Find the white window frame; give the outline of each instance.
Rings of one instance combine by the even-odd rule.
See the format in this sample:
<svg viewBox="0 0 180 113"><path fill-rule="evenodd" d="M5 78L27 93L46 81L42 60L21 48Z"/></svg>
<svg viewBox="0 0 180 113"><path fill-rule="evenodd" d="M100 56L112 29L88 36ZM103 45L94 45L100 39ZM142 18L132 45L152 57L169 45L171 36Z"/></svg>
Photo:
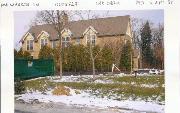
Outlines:
<svg viewBox="0 0 180 113"><path fill-rule="evenodd" d="M96 45L96 35L94 34L89 36L91 37L91 45L94 46ZM94 40L94 45L93 43ZM93 40L93 38L94 38L94 39Z"/></svg>
<svg viewBox="0 0 180 113"><path fill-rule="evenodd" d="M88 44L88 39L93 47L94 46L96 45L96 34L88 34L86 37L86 44ZM95 43L94 44L92 43L93 39ZM91 38L95 37L94 38L94 39ZM89 38L90 38L90 39L89 40Z"/></svg>
<svg viewBox="0 0 180 113"><path fill-rule="evenodd" d="M29 51L33 51L34 49L34 42L31 38L31 40L28 40L26 41L26 50ZM32 50L31 47L31 42L32 41ZM29 41L29 45L28 42L28 41ZM28 48L29 46L29 50Z"/></svg>
<svg viewBox="0 0 180 113"><path fill-rule="evenodd" d="M67 37L63 37L62 40L62 46L64 42L64 47L68 47L68 45L66 44L70 43L71 38L68 36ZM69 41L67 41L67 38L69 38ZM63 41L63 39L64 39L64 40Z"/></svg>
<svg viewBox="0 0 180 113"><path fill-rule="evenodd" d="M127 44L127 39L125 39L124 42L124 44Z"/></svg>
<svg viewBox="0 0 180 113"><path fill-rule="evenodd" d="M80 37L76 38L76 44L79 45L80 45L81 41L80 42Z"/></svg>
<svg viewBox="0 0 180 113"><path fill-rule="evenodd" d="M52 42L51 45L52 43L52 48L56 48L56 41L52 41Z"/></svg>
<svg viewBox="0 0 180 113"><path fill-rule="evenodd" d="M47 38L42 38L40 39L40 50L42 48L42 40L43 40L43 46L48 45L48 39ZM47 42L46 41L47 40ZM46 44L47 43L47 44Z"/></svg>

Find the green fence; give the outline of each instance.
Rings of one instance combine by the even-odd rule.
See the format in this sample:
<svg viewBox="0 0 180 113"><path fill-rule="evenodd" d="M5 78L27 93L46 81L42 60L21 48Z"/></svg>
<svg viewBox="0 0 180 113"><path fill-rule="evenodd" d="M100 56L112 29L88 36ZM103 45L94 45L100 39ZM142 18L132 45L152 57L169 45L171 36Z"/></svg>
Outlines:
<svg viewBox="0 0 180 113"><path fill-rule="evenodd" d="M54 75L55 70L54 66L54 62L53 59L15 59L14 64L14 75L15 79L28 79L32 78L41 77L47 76Z"/></svg>

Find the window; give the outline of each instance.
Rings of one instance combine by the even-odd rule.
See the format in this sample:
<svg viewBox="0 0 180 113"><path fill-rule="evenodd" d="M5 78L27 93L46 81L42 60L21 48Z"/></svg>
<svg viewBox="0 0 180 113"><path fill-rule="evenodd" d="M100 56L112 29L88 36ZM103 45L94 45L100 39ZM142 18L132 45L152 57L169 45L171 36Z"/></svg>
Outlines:
<svg viewBox="0 0 180 113"><path fill-rule="evenodd" d="M124 43L127 44L127 40L125 38Z"/></svg>
<svg viewBox="0 0 180 113"><path fill-rule="evenodd" d="M77 38L76 40L76 44L79 45L80 43L80 38Z"/></svg>
<svg viewBox="0 0 180 113"><path fill-rule="evenodd" d="M87 44L91 43L90 42L90 35L87 35Z"/></svg>
<svg viewBox="0 0 180 113"><path fill-rule="evenodd" d="M92 46L95 46L96 42L96 35L94 34L90 35L88 35L87 38L87 44L91 42Z"/></svg>
<svg viewBox="0 0 180 113"><path fill-rule="evenodd" d="M91 42L92 46L95 46L96 40L96 39L95 35L91 35Z"/></svg>
<svg viewBox="0 0 180 113"><path fill-rule="evenodd" d="M48 43L48 40L46 39L41 39L41 49L44 45L45 47Z"/></svg>
<svg viewBox="0 0 180 113"><path fill-rule="evenodd" d="M54 41L52 41L52 48L56 48L56 42Z"/></svg>
<svg viewBox="0 0 180 113"><path fill-rule="evenodd" d="M33 40L27 40L27 48L28 52L29 50L33 50Z"/></svg>
<svg viewBox="0 0 180 113"><path fill-rule="evenodd" d="M68 47L68 46L70 43L70 37L63 37L62 40L62 47Z"/></svg>

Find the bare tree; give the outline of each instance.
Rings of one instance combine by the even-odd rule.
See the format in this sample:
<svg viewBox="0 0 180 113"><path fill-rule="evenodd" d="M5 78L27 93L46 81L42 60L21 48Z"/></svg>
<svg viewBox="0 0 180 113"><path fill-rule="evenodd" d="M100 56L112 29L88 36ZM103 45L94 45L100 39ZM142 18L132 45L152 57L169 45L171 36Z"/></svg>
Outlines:
<svg viewBox="0 0 180 113"><path fill-rule="evenodd" d="M87 33L88 38L89 36L89 41L88 45L89 45L87 52L91 55L90 56L92 67L93 79L95 79L95 74L96 76L95 69L96 71L95 64L95 60L101 52L103 50L104 46L104 45L100 47L100 50L95 54L93 53L93 49L95 45L92 44L92 38L89 33L88 35ZM74 14L75 15L80 18L78 19L81 20L86 20L86 19L90 21L92 21L92 19L96 19L100 17L100 16L100 15L96 13L91 10L88 10L84 11L75 11ZM101 16L101 17L107 16L109 12L108 11L104 13L106 14L104 15ZM97 22L96 24L98 24Z"/></svg>
<svg viewBox="0 0 180 113"><path fill-rule="evenodd" d="M120 40L110 40L107 42L105 42L106 47L107 46L112 50L113 62L115 64L118 66L119 66L120 61L119 63L121 57L122 47L123 49L124 42Z"/></svg>
<svg viewBox="0 0 180 113"><path fill-rule="evenodd" d="M155 64L156 68L159 68L164 69L164 27L163 23L161 24L159 23L158 27L153 28L152 31L153 42L152 40L153 43L152 44L153 46L154 56L156 60L155 59Z"/></svg>
<svg viewBox="0 0 180 113"><path fill-rule="evenodd" d="M137 18L132 18L131 21L132 30L133 34L133 46L135 49L139 49L140 51L140 55L142 55L141 44L142 43L140 34L141 32L142 27L145 23L145 20ZM140 68L142 68L142 56L140 56Z"/></svg>
<svg viewBox="0 0 180 113"><path fill-rule="evenodd" d="M93 75L93 79L95 79L95 74L96 76L95 72L96 68L95 70L95 60L100 53L103 49L103 47L101 47L99 51L95 54L93 54L93 46L91 42L89 44L89 50L90 58L92 62L92 67Z"/></svg>
<svg viewBox="0 0 180 113"><path fill-rule="evenodd" d="M49 24L53 26L53 27L56 31L58 35L60 50L59 48L60 53L59 60L59 67L60 65L59 70L60 70L59 74L62 79L62 52L61 54L62 50L62 39L61 32L64 28L68 21L67 22L65 17L68 16L67 11L51 10L43 10L45 11L40 11L37 15L36 22L37 20L38 24Z"/></svg>
<svg viewBox="0 0 180 113"><path fill-rule="evenodd" d="M134 48L142 48L140 47L141 45L141 40L140 33L141 29L145 22L144 20L136 18L132 18L131 21L132 30L133 34L133 42L134 46L133 44Z"/></svg>

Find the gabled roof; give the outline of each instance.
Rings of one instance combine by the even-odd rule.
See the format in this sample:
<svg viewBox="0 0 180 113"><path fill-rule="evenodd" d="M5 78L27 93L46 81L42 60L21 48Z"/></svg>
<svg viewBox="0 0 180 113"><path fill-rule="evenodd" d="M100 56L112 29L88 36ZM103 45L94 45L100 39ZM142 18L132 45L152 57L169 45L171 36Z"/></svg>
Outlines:
<svg viewBox="0 0 180 113"><path fill-rule="evenodd" d="M128 25L128 24L130 17L129 15L125 16L121 16L113 17L104 18L92 19L86 20L72 21L68 23L69 24L64 27L68 29L72 32L72 38L82 37L85 30L90 26L91 26L99 33L96 35L101 36L108 36L117 35L126 34L127 29ZM57 31L52 27L54 26L49 24L45 24L43 25L37 25L30 28L28 32L32 34L35 38L36 40L37 36L42 32L40 31L46 31L49 35L50 33L50 40L56 40L58 36L58 35Z"/></svg>

